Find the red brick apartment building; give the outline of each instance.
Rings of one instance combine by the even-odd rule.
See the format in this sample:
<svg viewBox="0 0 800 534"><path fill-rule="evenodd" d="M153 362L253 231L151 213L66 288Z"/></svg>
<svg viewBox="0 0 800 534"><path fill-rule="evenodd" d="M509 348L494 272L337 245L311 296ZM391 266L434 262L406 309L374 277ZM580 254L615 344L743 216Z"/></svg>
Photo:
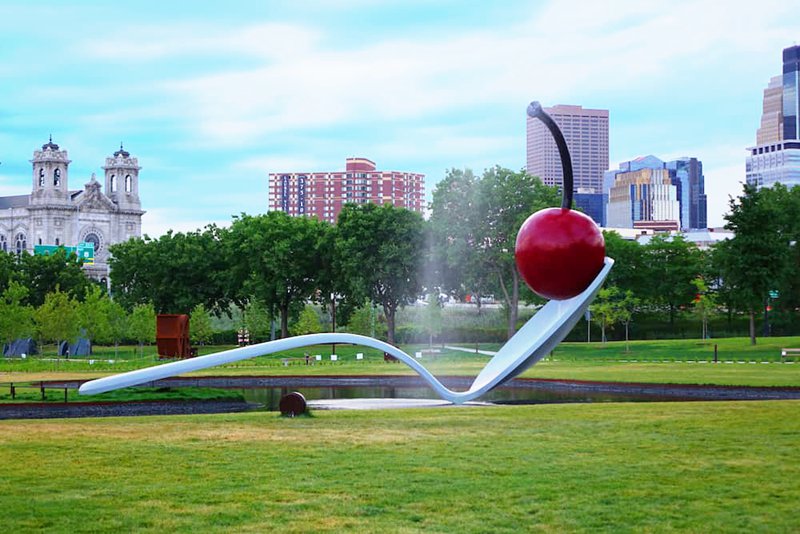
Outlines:
<svg viewBox="0 0 800 534"><path fill-rule="evenodd" d="M377 170L374 162L368 159L355 157L346 159L345 171L274 173L269 173L269 211L283 211L293 216L311 216L334 223L344 204L349 203L363 204L370 203L382 204L387 203L421 213L424 211L424 185L425 175L416 173Z"/></svg>

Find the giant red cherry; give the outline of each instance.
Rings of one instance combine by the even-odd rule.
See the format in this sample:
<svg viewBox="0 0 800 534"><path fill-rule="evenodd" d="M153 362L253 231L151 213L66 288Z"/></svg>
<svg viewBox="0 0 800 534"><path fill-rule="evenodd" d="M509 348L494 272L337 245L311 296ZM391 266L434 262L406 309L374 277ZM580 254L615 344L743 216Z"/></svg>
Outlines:
<svg viewBox="0 0 800 534"><path fill-rule="evenodd" d="M571 298L583 292L602 269L605 258L604 240L599 228L590 217L571 209L573 193L573 171L568 147L563 135L555 121L544 111L538 102L532 102L526 110L530 117L542 121L552 134L559 152L563 171L562 196L562 207L540 210L529 217L523 224L518 233L515 249L515 257L518 270L523 278L533 291L544 298L560 300Z"/></svg>
<svg viewBox="0 0 800 534"><path fill-rule="evenodd" d="M583 292L602 269L605 257L605 248L603 235L593 220L585 214L570 209L560 208L547 208L532 214L523 224L517 236L515 250L515 257L518 270L525 281L533 291L544 298L560 300L571 298Z"/></svg>

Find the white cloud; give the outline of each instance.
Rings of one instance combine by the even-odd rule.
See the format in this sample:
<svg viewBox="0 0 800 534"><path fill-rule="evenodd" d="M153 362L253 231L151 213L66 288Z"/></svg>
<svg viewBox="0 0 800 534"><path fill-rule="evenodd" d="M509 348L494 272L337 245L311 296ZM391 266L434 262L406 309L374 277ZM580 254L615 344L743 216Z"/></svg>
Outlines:
<svg viewBox="0 0 800 534"><path fill-rule="evenodd" d="M303 36L295 40L301 44L288 50L279 45L286 37L259 43L258 35L270 33L262 25L238 29L229 40L226 32L214 34L212 29L195 39L184 35L174 54L215 49L233 54L244 54L264 58L265 62L249 68L225 69L189 79L168 81L163 89L184 101L182 113L196 121L197 131L208 144L242 145L265 135L335 125L342 127L352 123L427 120L446 111L468 113L478 105L502 102L527 102L532 96L547 103L589 98L599 103L611 93L644 91L673 79L707 61L734 61L737 53L752 50L753 35L765 34L786 31L769 27L786 8L783 4L770 1L756 9L738 9L713 2L616 2L612 9L601 3L581 3L579 7L556 1L545 10L511 28L443 34L440 38L420 40L414 36L368 42L357 48L337 50L322 43L314 29L294 27L278 31Z"/></svg>
<svg viewBox="0 0 800 534"><path fill-rule="evenodd" d="M230 218L215 220L210 220L201 216L201 214L194 210L188 210L177 208L152 208L146 210L146 214L142 218L142 235L147 235L153 238L157 238L171 230L175 233L180 232L191 232L204 229L208 224L215 224L221 227L225 227L229 226L231 222Z"/></svg>
<svg viewBox="0 0 800 534"><path fill-rule="evenodd" d="M316 45L318 33L310 28L296 25L276 23L263 23L221 30L215 23L202 24L179 24L136 26L127 28L123 39L117 34L107 37L81 42L75 51L84 56L127 63L139 63L185 56L195 56L200 55L222 57L229 54L266 59L284 58L306 53Z"/></svg>
<svg viewBox="0 0 800 534"><path fill-rule="evenodd" d="M286 172L298 172L325 171L336 170L336 167L326 166L320 159L310 156L286 154L281 155L267 156L256 156L243 159L233 163L230 167L235 171L243 171L251 173L256 173L265 178L269 173ZM339 165L343 165L343 160Z"/></svg>

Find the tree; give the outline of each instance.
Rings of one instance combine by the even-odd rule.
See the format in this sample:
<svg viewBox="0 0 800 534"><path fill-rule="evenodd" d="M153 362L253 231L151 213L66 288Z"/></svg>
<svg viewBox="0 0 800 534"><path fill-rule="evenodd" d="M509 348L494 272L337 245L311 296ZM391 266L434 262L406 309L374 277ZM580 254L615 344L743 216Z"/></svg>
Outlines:
<svg viewBox="0 0 800 534"><path fill-rule="evenodd" d="M516 332L520 294L520 277L514 257L516 236L523 222L532 214L541 209L558 205L560 198L556 188L543 185L540 179L528 175L525 171L515 172L498 166L484 171L478 190L477 208L480 220L476 233L476 248L480 257L479 265L493 274L508 311L508 322L507 335L509 339ZM523 291L528 287L523 284Z"/></svg>
<svg viewBox="0 0 800 534"><path fill-rule="evenodd" d="M251 340L258 338L266 338L270 331L270 325L271 319L263 303L255 298L252 298L247 301L243 311L243 326L248 330Z"/></svg>
<svg viewBox="0 0 800 534"><path fill-rule="evenodd" d="M698 275L692 282L696 290L696 295L693 304L695 312L702 322L702 340L708 339L708 320L710 313L716 308L716 302L713 294L709 292L708 286L703 278Z"/></svg>
<svg viewBox="0 0 800 534"><path fill-rule="evenodd" d="M108 340L113 343L115 347L115 358L118 354L118 348L121 341L128 335L129 327L129 317L125 310L116 300L106 299L102 302L108 322Z"/></svg>
<svg viewBox="0 0 800 534"><path fill-rule="evenodd" d="M85 331L85 335L95 343L105 344L112 341L109 311L107 304L109 300L105 292L97 285L89 287L83 301L78 307L79 325L79 329Z"/></svg>
<svg viewBox="0 0 800 534"><path fill-rule="evenodd" d="M615 231L603 231L607 256L615 260L614 266L609 273L605 284L616 286L623 290L629 290L640 297L647 295L647 286L649 282L645 262L645 250L637 241L624 239Z"/></svg>
<svg viewBox="0 0 800 534"><path fill-rule="evenodd" d="M11 280L19 277L20 271L19 264L17 261L17 256L12 253L4 252L0 249L0 292L5 291L9 286Z"/></svg>
<svg viewBox="0 0 800 534"><path fill-rule="evenodd" d="M725 227L735 233L734 237L717 245L715 250L716 262L721 270L721 276L736 304L748 312L750 320L750 334L751 344L756 344L755 320L756 311L765 307L770 290L775 289L777 284L785 283L793 271L792 267L791 232L788 220L792 215L784 212L782 199L786 197L787 191L780 183L771 188L758 188L745 184L743 196L730 200L730 212L724 216L727 222Z"/></svg>
<svg viewBox="0 0 800 534"><path fill-rule="evenodd" d="M641 289L646 290L645 296L652 302L668 306L670 325L674 325L675 311L680 307L690 305L696 292L692 282L701 272L702 266L701 256L695 244L686 241L681 235L669 236L655 235L644 248L644 265L646 265L646 275L647 285Z"/></svg>
<svg viewBox="0 0 800 534"><path fill-rule="evenodd" d="M281 336L286 338L289 334L288 327L290 316L301 311L305 302L315 297L318 277L322 266L319 250L324 235L326 223L310 217L292 217L283 212L274 211L260 216L241 215L235 219L225 238L229 257L234 258L230 268L235 293L243 300L250 297L260 300L271 315L276 314L280 316Z"/></svg>
<svg viewBox="0 0 800 534"><path fill-rule="evenodd" d="M313 306L307 304L299 316L296 322L292 325L291 334L295 336L300 335L318 333L322 331L318 315Z"/></svg>
<svg viewBox="0 0 800 534"><path fill-rule="evenodd" d="M27 337L32 335L34 331L33 315L34 311L32 307L23 303L27 296L28 292L27 288L12 279L3 292L0 301L0 341L4 343L10 343L17 339Z"/></svg>
<svg viewBox="0 0 800 534"><path fill-rule="evenodd" d="M633 316L640 304L640 300L633 296L633 292L629 290L621 291L621 297L616 302L616 319L624 325L625 329L626 352L629 352L629 331Z"/></svg>
<svg viewBox="0 0 800 534"><path fill-rule="evenodd" d="M368 299L364 299L362 306L356 308L350 316L347 326L347 332L373 337L379 339L386 339L387 331L385 316L378 310L373 302Z"/></svg>
<svg viewBox="0 0 800 534"><path fill-rule="evenodd" d="M606 329L618 321L618 309L616 302L620 294L620 290L615 286L606 286L601 289L590 308L592 319L601 327L601 340L604 345L607 342Z"/></svg>
<svg viewBox="0 0 800 534"><path fill-rule="evenodd" d="M38 336L42 342L51 342L56 344L62 341L74 343L79 335L80 321L78 303L70 294L61 291L57 286L55 291L45 295L44 303L34 312L34 319Z"/></svg>
<svg viewBox="0 0 800 534"><path fill-rule="evenodd" d="M492 274L481 267L478 251L478 230L481 214L478 210L479 182L470 169L450 169L434 189L431 207L430 228L431 235L430 272L438 275L436 279L425 281L428 287L438 286L448 293L482 295L488 286ZM476 301L480 314L480 298Z"/></svg>
<svg viewBox="0 0 800 534"><path fill-rule="evenodd" d="M229 269L230 261L222 244L222 231L212 224L201 231L178 233L168 232L155 241L147 236L112 245L110 249L112 255L109 260L112 294L127 310L136 305L151 302L158 313L187 313L199 304L218 315L227 311L232 301L230 293Z"/></svg>
<svg viewBox="0 0 800 534"><path fill-rule="evenodd" d="M202 345L211 341L213 334L213 329L210 315L201 302L193 308L190 315L190 338L192 343L196 343Z"/></svg>
<svg viewBox="0 0 800 534"><path fill-rule="evenodd" d="M442 328L442 307L443 305L439 297L439 291L431 291L428 296L428 300L426 318L426 325L429 335L429 348L432 349L434 336L441 334Z"/></svg>
<svg viewBox="0 0 800 534"><path fill-rule="evenodd" d="M156 314L154 306L150 303L140 304L135 305L130 315L128 334L138 343L140 351L140 356L143 356L143 347L144 343L154 343L156 335Z"/></svg>
<svg viewBox="0 0 800 534"><path fill-rule="evenodd" d="M387 323L388 343L395 344L395 319L398 308L415 299L421 289L421 269L425 255L424 222L420 214L388 204L381 206L373 204L347 204L340 213L338 221L339 233L337 245L342 263L342 274L348 278L355 296L368 298L382 307Z"/></svg>
<svg viewBox="0 0 800 534"><path fill-rule="evenodd" d="M318 247L320 266L316 276L317 284L317 293L315 299L322 304L329 311L331 320L331 331L336 332L337 324L346 324L350 315L359 302L352 300L348 277L343 272L342 260L339 256L339 250L336 246L339 227L325 224L323 228Z"/></svg>
<svg viewBox="0 0 800 534"><path fill-rule="evenodd" d="M93 282L88 279L82 269L82 261L73 253L67 253L65 249L61 248L51 255L31 255L25 252L19 256L19 281L28 288L28 303L35 307L39 307L44 303L46 295L57 291L63 292L73 297L82 299Z"/></svg>

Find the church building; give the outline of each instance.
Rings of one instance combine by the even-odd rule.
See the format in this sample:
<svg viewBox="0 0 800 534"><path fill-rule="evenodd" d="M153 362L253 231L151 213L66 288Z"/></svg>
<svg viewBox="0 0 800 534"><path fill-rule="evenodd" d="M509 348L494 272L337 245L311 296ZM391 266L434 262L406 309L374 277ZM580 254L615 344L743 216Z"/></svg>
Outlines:
<svg viewBox="0 0 800 534"><path fill-rule="evenodd" d="M108 280L108 246L141 235L141 219L143 214L138 193L139 161L122 147L105 160L103 186L98 182L94 172L83 190L69 190L68 175L70 161L66 150L61 150L52 138L39 150L34 151L32 166L32 190L30 195L0 197L0 251L20 253L24 250L33 253L35 244L74 247L81 243L92 243L94 247L94 264L83 265L87 275L98 280Z"/></svg>

